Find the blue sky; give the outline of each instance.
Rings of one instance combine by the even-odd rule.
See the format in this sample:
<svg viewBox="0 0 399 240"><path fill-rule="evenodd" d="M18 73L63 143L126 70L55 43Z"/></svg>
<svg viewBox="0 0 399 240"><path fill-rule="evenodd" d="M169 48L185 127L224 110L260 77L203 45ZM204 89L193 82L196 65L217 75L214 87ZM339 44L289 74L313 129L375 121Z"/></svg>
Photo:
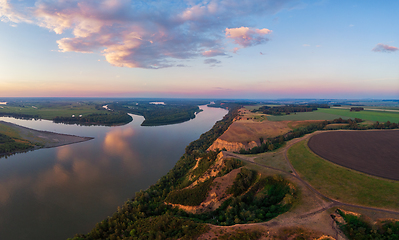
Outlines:
<svg viewBox="0 0 399 240"><path fill-rule="evenodd" d="M399 98L399 32L398 1L272 1L258 0L248 1L222 0L200 1L145 1L112 0L62 1L36 1L0 0L0 96L8 97L13 96L154 97L291 98Z"/></svg>

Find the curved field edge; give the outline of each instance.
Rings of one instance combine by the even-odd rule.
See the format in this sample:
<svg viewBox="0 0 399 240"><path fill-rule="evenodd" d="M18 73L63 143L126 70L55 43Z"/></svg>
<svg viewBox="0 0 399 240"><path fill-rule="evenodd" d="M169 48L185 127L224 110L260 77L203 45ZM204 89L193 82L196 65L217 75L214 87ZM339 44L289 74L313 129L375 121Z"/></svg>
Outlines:
<svg viewBox="0 0 399 240"><path fill-rule="evenodd" d="M302 178L323 194L333 199L348 203L387 209L399 210L399 181L387 180L367 175L335 164L321 158L311 151L307 145L308 139L294 144L288 151L288 158L295 169Z"/></svg>

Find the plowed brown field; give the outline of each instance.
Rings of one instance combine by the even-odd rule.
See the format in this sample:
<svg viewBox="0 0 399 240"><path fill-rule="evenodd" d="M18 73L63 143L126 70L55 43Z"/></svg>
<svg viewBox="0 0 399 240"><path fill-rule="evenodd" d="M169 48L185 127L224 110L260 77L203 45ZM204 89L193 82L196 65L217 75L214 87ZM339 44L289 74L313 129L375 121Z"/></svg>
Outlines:
<svg viewBox="0 0 399 240"><path fill-rule="evenodd" d="M342 166L375 176L395 180L399 180L399 131L395 130L378 130L376 131L339 131L327 132L315 135L311 137L308 143L309 148L315 153L325 159Z"/></svg>

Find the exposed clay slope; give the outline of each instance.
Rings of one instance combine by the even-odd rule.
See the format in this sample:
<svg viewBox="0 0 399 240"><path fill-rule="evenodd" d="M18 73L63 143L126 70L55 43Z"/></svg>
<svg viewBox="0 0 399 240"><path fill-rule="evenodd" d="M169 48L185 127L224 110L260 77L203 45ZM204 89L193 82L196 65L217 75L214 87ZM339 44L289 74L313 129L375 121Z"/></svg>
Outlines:
<svg viewBox="0 0 399 240"><path fill-rule="evenodd" d="M259 142L254 141L246 142L231 142L223 140L218 138L208 149L208 151L215 151L216 149L220 149L220 150L225 148L228 151L234 152L238 152L242 149L243 149L247 150L260 145L259 140L257 141Z"/></svg>
<svg viewBox="0 0 399 240"><path fill-rule="evenodd" d="M216 210L221 204L231 196L231 194L226 194L226 190L232 185L236 176L241 170L241 168L233 170L229 173L221 177L217 177L213 182L211 189L208 193L206 200L202 202L199 206L187 206L179 204L169 204L179 208L187 212L197 214L205 212L210 211Z"/></svg>
<svg viewBox="0 0 399 240"><path fill-rule="evenodd" d="M293 129L311 124L311 123L320 122L319 120L293 121L268 121L265 114L252 113L243 108L239 110L240 114L230 126L208 149L209 150L223 149L224 147L227 151L238 152L242 149L248 150L254 147L261 145L260 138L266 139L279 136L289 132Z"/></svg>

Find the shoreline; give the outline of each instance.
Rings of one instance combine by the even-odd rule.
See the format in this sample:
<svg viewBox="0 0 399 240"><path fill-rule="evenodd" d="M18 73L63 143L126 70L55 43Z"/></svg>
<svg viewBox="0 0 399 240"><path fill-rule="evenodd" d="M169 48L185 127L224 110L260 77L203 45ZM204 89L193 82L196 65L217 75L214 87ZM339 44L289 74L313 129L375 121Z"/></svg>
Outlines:
<svg viewBox="0 0 399 240"><path fill-rule="evenodd" d="M63 146L87 141L94 139L93 137L85 137L67 134L51 132L47 131L37 130L22 126L12 123L0 120L0 126L4 125L10 128L16 132L20 138L28 141L35 146L32 149L26 150L9 152L9 153L0 154L0 157L12 155L14 154L32 151L44 148L51 148Z"/></svg>

